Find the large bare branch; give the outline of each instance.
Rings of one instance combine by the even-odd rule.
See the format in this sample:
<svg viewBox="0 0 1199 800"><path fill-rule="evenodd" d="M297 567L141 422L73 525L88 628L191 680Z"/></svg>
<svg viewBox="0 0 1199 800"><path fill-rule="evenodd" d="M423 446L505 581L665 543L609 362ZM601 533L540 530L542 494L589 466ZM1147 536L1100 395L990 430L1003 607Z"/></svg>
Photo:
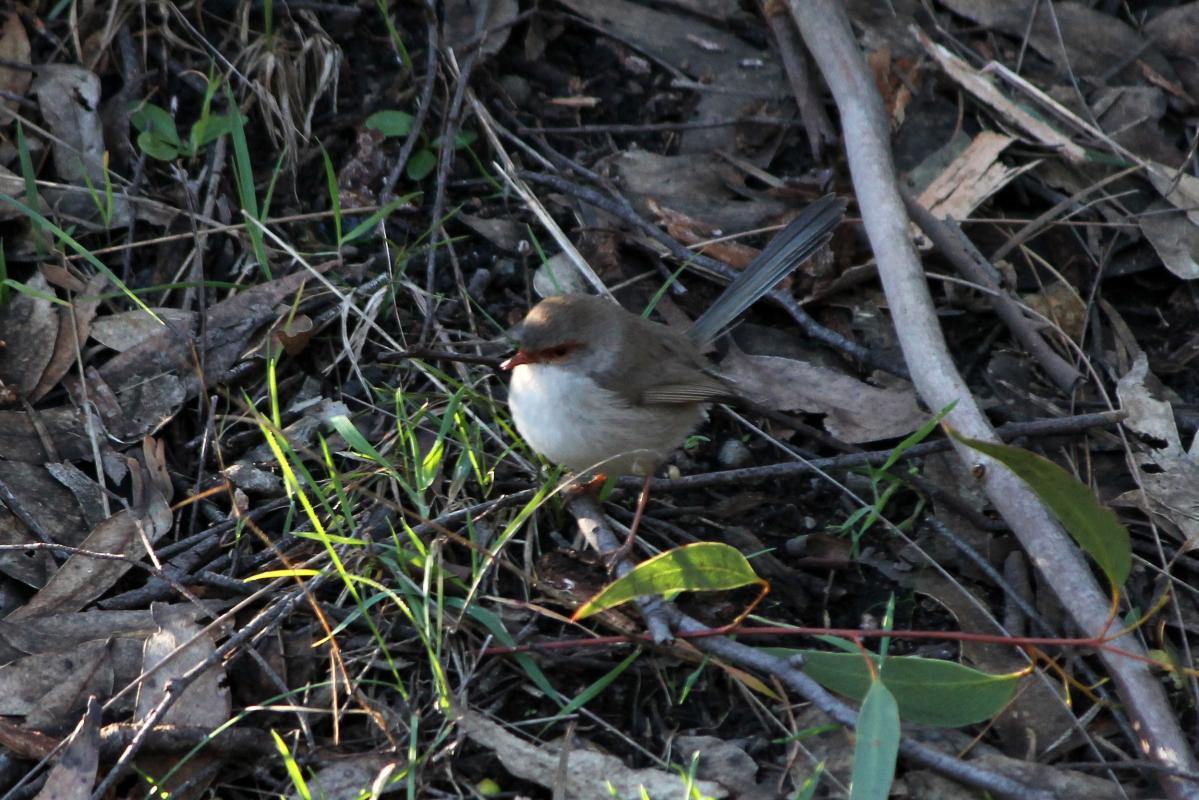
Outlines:
<svg viewBox="0 0 1199 800"><path fill-rule="evenodd" d="M930 408L939 409L957 400L949 421L966 436L993 441L996 437L950 357L939 326L922 267L909 237L909 222L903 206L890 153L889 128L882 104L852 33L843 4L834 0L788 0L794 18L833 94L840 113L849 165L863 222L878 263L880 275L903 352L918 391ZM998 509L1077 626L1088 635L1100 636L1108 629L1108 602L1080 552L1031 491L1007 469L973 451L961 451L961 458L986 465L982 483L993 505ZM1168 770L1196 771L1196 763L1160 686L1145 663L1110 653L1100 653L1141 739L1135 743L1146 757ZM1199 798L1199 786L1162 772L1161 785L1170 798ZM1128 634L1114 642L1118 647L1136 654L1144 653L1137 639Z"/></svg>

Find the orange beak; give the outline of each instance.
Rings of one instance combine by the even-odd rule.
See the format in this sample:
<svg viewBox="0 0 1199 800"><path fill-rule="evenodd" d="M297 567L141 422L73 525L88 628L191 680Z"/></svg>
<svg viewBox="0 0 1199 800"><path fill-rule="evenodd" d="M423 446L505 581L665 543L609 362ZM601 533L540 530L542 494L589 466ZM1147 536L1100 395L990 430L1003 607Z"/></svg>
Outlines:
<svg viewBox="0 0 1199 800"><path fill-rule="evenodd" d="M501 363L500 368L506 371L511 370L517 366L536 362L535 356L525 351L519 351Z"/></svg>

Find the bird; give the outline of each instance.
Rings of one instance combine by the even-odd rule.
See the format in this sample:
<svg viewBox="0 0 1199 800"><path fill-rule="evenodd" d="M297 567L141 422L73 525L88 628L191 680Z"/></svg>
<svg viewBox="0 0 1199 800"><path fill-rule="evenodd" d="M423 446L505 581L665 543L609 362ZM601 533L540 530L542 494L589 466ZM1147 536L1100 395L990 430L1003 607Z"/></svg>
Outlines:
<svg viewBox="0 0 1199 800"><path fill-rule="evenodd" d="M603 297L579 293L550 296L538 302L510 332L517 349L500 367L511 373L507 401L516 430L536 453L580 476L637 475L644 480L626 543L617 552L623 556L632 544L648 498L649 482L656 470L705 418L708 404L736 400L737 389L703 353L738 316L827 243L845 213L845 202L830 193L809 205L775 237L684 332L646 319Z"/></svg>

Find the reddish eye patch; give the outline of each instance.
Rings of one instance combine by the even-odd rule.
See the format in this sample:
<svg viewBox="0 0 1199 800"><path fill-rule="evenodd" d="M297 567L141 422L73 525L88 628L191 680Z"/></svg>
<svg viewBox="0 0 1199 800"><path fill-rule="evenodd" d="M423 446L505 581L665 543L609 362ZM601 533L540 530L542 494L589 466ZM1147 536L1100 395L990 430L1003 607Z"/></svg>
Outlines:
<svg viewBox="0 0 1199 800"><path fill-rule="evenodd" d="M582 343L570 341L550 347L533 350L526 350L522 349L501 364L501 369L510 370L517 366L525 364L550 363L562 360L580 347Z"/></svg>

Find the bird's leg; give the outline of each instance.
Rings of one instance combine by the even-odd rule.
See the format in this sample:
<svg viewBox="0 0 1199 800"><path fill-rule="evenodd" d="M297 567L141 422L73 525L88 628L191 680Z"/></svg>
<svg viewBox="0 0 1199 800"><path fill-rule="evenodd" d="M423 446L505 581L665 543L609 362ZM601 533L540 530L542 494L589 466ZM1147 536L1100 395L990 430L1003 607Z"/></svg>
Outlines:
<svg viewBox="0 0 1199 800"><path fill-rule="evenodd" d="M618 548L608 553L604 557L610 568L626 557L631 551L635 543L636 535L648 501L650 481L652 477L652 472L644 477L633 519L630 525L629 531L625 540Z"/></svg>

